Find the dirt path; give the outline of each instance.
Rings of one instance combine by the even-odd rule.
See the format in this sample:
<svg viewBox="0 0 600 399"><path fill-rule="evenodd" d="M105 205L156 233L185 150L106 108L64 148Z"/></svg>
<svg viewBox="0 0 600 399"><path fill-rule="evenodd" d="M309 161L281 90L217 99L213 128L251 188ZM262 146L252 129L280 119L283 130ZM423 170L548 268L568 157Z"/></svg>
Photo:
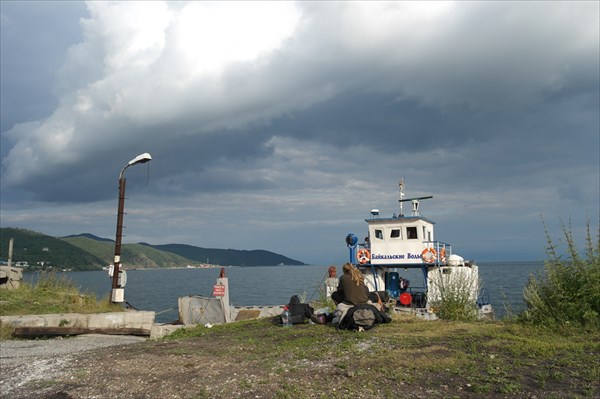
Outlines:
<svg viewBox="0 0 600 399"><path fill-rule="evenodd" d="M44 395L44 388L39 392L36 388L34 396L27 396L27 391L31 395L29 387L36 387L70 373L79 361L77 357L89 351L101 348L121 346L145 341L146 338L130 336L102 335L81 335L77 337L48 339L0 341L0 383L2 394L12 398L23 397L39 397Z"/></svg>

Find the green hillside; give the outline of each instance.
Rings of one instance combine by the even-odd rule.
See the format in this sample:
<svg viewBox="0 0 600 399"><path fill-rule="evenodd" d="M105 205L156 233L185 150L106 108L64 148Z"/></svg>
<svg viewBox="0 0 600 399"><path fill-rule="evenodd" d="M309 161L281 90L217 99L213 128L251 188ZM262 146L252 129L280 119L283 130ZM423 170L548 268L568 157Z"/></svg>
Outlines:
<svg viewBox="0 0 600 399"><path fill-rule="evenodd" d="M16 228L0 228L0 258L7 261L9 242L10 238L13 238L13 254L12 258L13 264L27 262L27 269L36 270L44 269L49 267L61 269L82 270L90 270L99 269L107 264L106 260L63 240L45 235L31 230Z"/></svg>
<svg viewBox="0 0 600 399"><path fill-rule="evenodd" d="M82 235L83 236L76 236L62 237L61 240L65 241L85 251L90 253L99 258L104 260L104 266L105 266L112 262L114 255L114 242L107 240L101 241L86 237Z"/></svg>
<svg viewBox="0 0 600 399"><path fill-rule="evenodd" d="M176 254L162 251L140 244L123 244L121 247L121 262L128 268L160 268L183 267L193 262ZM114 242L104 239L96 238L92 238L88 235L63 237L62 239L100 258L105 259L106 264L112 263L114 256Z"/></svg>

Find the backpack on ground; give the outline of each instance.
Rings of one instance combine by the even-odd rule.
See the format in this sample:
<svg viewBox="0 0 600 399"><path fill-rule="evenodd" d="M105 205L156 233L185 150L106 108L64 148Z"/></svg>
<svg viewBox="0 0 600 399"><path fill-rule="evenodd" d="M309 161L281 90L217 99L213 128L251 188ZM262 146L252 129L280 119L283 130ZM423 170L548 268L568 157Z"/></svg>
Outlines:
<svg viewBox="0 0 600 399"><path fill-rule="evenodd" d="M359 309L355 311L352 315L353 320L355 325L362 327L366 329L371 328L376 322L376 318L374 313L371 309L365 308L367 309Z"/></svg>
<svg viewBox="0 0 600 399"><path fill-rule="evenodd" d="M368 330L381 323L391 323L391 317L386 313L380 311L374 306L370 304L358 304L348 310L343 318L338 325L338 329L359 330Z"/></svg>

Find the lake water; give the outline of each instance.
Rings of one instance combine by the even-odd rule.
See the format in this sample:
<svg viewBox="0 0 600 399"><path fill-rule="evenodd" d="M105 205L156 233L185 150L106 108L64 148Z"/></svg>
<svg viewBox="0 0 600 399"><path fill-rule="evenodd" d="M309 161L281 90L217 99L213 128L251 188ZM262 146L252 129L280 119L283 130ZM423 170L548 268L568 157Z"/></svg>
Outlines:
<svg viewBox="0 0 600 399"><path fill-rule="evenodd" d="M328 266L264 266L262 267L225 267L226 274L229 279L230 301L233 305L241 306L286 304L293 294L304 295L308 301L319 299L319 289L325 278ZM157 312L156 322L167 323L178 319L177 301L179 297L191 295L211 296L213 286L220 273L220 269L172 269L128 270L125 291L125 300L139 310L151 310ZM543 270L543 262L487 262L479 264L480 277L489 294L497 318L503 317L508 310L514 313L521 311L525 306L522 299L522 292L531 274ZM107 297L110 293L112 280L108 276L106 271L63 272L62 273L83 291L95 293L98 298ZM399 272L401 276L410 280L412 287L422 286L422 273L417 268ZM35 281L38 274L26 274L23 278L27 281ZM338 266L338 276L341 275L341 266Z"/></svg>

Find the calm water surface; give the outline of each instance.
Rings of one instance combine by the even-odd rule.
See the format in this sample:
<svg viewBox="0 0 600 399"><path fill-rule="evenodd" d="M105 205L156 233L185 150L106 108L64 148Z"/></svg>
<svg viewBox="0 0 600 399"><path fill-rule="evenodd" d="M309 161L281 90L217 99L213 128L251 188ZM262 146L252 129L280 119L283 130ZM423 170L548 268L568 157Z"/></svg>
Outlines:
<svg viewBox="0 0 600 399"><path fill-rule="evenodd" d="M318 290L325 278L328 266L264 266L262 267L225 267L226 274L229 279L230 293L230 300L233 305L245 306L256 305L274 305L287 303L293 294L305 295L308 301L320 298ZM157 312L156 322L166 322L176 321L178 317L177 298L189 295L211 296L213 287L221 269L174 269L128 270L125 291L125 299L132 305L141 310L151 310ZM479 264L480 277L486 287L498 318L503 317L507 311L517 312L523 309L522 291L530 275L543 269L543 262L484 262ZM62 273L83 291L95 293L99 299L110 294L112 280L108 276L106 271L90 271L86 272L68 272ZM423 286L422 273L418 270L399 271L401 276L410 280L412 287ZM25 280L34 281L37 274L26 274ZM338 276L342 267L338 266Z"/></svg>

